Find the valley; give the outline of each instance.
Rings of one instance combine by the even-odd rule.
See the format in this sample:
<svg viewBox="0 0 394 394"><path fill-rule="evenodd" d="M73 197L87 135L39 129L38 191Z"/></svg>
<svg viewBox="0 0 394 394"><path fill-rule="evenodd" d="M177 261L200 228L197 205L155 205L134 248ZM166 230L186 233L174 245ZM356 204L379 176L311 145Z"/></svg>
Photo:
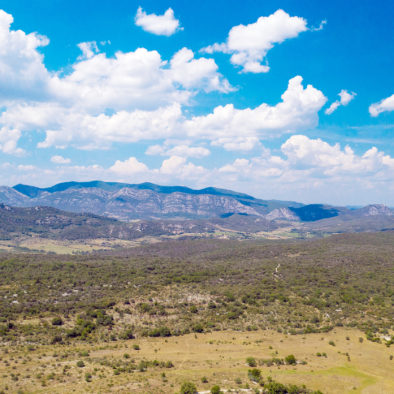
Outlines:
<svg viewBox="0 0 394 394"><path fill-rule="evenodd" d="M178 186L161 186L147 183L135 185L95 181L83 183L73 182L59 184L45 189L24 185L17 185L13 188L0 187L0 249L7 250L39 252L82 253L104 249L113 249L182 238L233 239L243 240L274 239L299 239L320 238L339 233L354 233L388 231L394 230L394 211L386 206L377 204L355 209L317 204L304 205L298 202L262 200L234 191L211 188L196 190Z"/></svg>
<svg viewBox="0 0 394 394"><path fill-rule="evenodd" d="M306 205L294 202L261 200L231 191L211 188L198 190L149 184L132 185L92 182L64 184L45 189L19 185L0 192L0 375L0 392L35 393L101 392L174 393L195 387L200 393L211 393L217 385L223 392L252 393L259 389L269 393L369 393L392 392L394 384L389 372L393 366L394 215L392 209L377 204L355 209L317 204Z"/></svg>
<svg viewBox="0 0 394 394"><path fill-rule="evenodd" d="M259 387L295 385L299 393L321 392L326 393L375 393L392 391L394 381L389 372L393 366L393 259L394 231L376 233L344 234L317 239L243 240L192 238L165 240L127 247L127 243L105 250L88 250L78 255L62 254L59 248L57 254L1 252L0 257L0 371L2 378L0 389L6 392L102 392L177 393L185 381L194 384L200 392L209 392L214 385L236 392L250 392ZM288 355L295 355L296 363L284 361Z"/></svg>

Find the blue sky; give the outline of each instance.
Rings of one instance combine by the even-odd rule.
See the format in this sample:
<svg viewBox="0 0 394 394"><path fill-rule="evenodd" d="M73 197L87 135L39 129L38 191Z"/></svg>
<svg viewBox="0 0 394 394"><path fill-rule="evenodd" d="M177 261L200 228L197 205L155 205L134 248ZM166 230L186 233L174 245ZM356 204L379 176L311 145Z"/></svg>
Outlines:
<svg viewBox="0 0 394 394"><path fill-rule="evenodd" d="M394 206L394 93L393 2L349 1L344 2L276 1L122 1L1 0L0 10L0 185L23 183L46 186L62 181L101 179L134 183L148 181L163 184L181 184L195 188L214 186L243 191L259 197L337 204L360 205L375 202Z"/></svg>

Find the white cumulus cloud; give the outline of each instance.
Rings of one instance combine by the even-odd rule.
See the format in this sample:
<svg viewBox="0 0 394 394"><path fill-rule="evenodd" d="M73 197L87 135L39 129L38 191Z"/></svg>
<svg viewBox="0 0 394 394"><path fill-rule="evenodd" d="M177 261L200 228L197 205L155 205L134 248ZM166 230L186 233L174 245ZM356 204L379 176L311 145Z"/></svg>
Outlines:
<svg viewBox="0 0 394 394"><path fill-rule="evenodd" d="M187 180L200 178L209 174L208 170L201 166L198 166L192 163L187 161L186 157L175 156L171 156L171 157L163 161L158 173L182 180L189 179Z"/></svg>
<svg viewBox="0 0 394 394"><path fill-rule="evenodd" d="M99 52L99 50L96 42L94 41L90 41L92 42L83 42L78 44L79 49L82 51L82 55L78 58L81 59L88 59L92 57Z"/></svg>
<svg viewBox="0 0 394 394"><path fill-rule="evenodd" d="M326 176L340 174L355 174L365 175L377 172L384 167L394 170L394 159L373 147L368 150L362 155L356 155L348 145L342 150L339 144L331 145L320 139L311 139L303 135L294 135L287 140L281 147L282 152L287 156L288 163L295 169L312 169L315 171L319 171Z"/></svg>
<svg viewBox="0 0 394 394"><path fill-rule="evenodd" d="M145 111L141 110L129 111L121 111L117 112L112 115L108 115L101 113L96 116L84 113L74 113L68 109L63 113L63 108L59 108L58 121L54 128L46 130L46 137L44 141L38 144L39 147L46 148L51 146L64 147L71 145L80 149L88 149L107 148L114 142L121 142L130 143L145 140L159 139L169 137L176 135L176 125L178 120L181 115L181 108L177 103L171 106L160 108L154 111Z"/></svg>
<svg viewBox="0 0 394 394"><path fill-rule="evenodd" d="M357 93L351 92L350 93L346 90L342 89L338 95L340 96L340 99L335 101L325 110L325 114L329 115L333 113L339 106L345 106L349 104L355 97Z"/></svg>
<svg viewBox="0 0 394 394"><path fill-rule="evenodd" d="M298 131L316 126L318 122L318 113L325 103L326 99L322 92L309 84L305 89L302 84L302 77L297 76L289 80L287 90L281 95L282 101L273 106L264 103L255 108L237 109L231 104L216 107L212 113L204 116L197 116L185 121L184 125L189 137L207 138L213 141L216 146L222 144L232 150L237 146L231 143L231 138L239 138L238 143L243 144L242 148L252 148L251 144L258 142L258 138L266 138L290 132Z"/></svg>
<svg viewBox="0 0 394 394"><path fill-rule="evenodd" d="M389 97L384 99L377 103L370 105L369 110L371 116L376 117L381 113L384 112L394 111L394 94Z"/></svg>
<svg viewBox="0 0 394 394"><path fill-rule="evenodd" d="M56 164L67 164L71 163L71 160L68 158L64 158L63 156L59 155L55 155L51 157L51 162L55 163Z"/></svg>
<svg viewBox="0 0 394 394"><path fill-rule="evenodd" d="M25 151L17 146L18 141L21 136L21 131L15 128L1 127L0 130L0 151L9 154L22 155Z"/></svg>
<svg viewBox="0 0 394 394"><path fill-rule="evenodd" d="M338 144L331 145L319 138L313 139L303 135L294 135L281 145L282 156L272 154L268 149L264 149L261 155L247 159L239 158L219 168L219 172L233 181L247 180L248 182L261 180L261 178L271 178L277 180L275 184L301 182L305 185L311 185L315 181L319 182L323 178L331 182L339 184L345 180L351 184L356 184L362 179L369 182L378 182L382 180L394 179L394 158L381 152L375 147L370 148L362 154L358 156L348 145L343 148Z"/></svg>
<svg viewBox="0 0 394 394"><path fill-rule="evenodd" d="M182 29L180 26L179 20L176 19L174 15L174 11L170 8L167 9L163 15L148 14L139 6L135 19L135 25L142 27L142 29L148 32L158 35L171 36L177 31Z"/></svg>
<svg viewBox="0 0 394 394"><path fill-rule="evenodd" d="M66 106L72 106L94 113L102 112L109 108L113 110L150 109L176 102L186 103L191 96L190 92L177 86L172 78L172 72L166 66L167 62L163 60L157 51L150 51L144 48L139 48L134 51L125 53L117 52L114 57L107 57L103 52L75 63L72 68L72 72L64 77L54 77L51 81L51 88L55 99Z"/></svg>
<svg viewBox="0 0 394 394"><path fill-rule="evenodd" d="M121 175L132 175L136 173L147 172L148 172L148 167L143 163L139 161L134 157L130 157L130 158L124 161L117 160L114 164L114 165L110 167L110 171L114 172Z"/></svg>
<svg viewBox="0 0 394 394"><path fill-rule="evenodd" d="M274 13L266 17L261 17L254 23L243 25L234 26L230 31L226 42L220 44L216 43L203 49L206 53L221 52L231 54L231 63L242 68L242 72L264 73L269 71L269 67L265 59L268 52L276 44L281 43L287 39L296 37L302 32L308 30L307 25L307 21L303 18L296 16L292 17L284 11L280 9Z"/></svg>
<svg viewBox="0 0 394 394"><path fill-rule="evenodd" d="M43 63L43 57L38 48L48 45L49 41L47 38L36 33L27 34L20 30L10 30L10 27L13 22L13 16L0 9L0 103L5 103L11 100L31 98L41 98L47 94L47 84L50 76Z"/></svg>
<svg viewBox="0 0 394 394"><path fill-rule="evenodd" d="M43 57L38 48L48 44L49 40L35 33L28 34L10 29L13 19L11 15L0 10L0 102L3 106L0 115L0 150L8 154L20 154L24 152L16 145L24 132L43 132L46 136L45 140L39 143L39 147L55 146L60 147L71 145L92 149L99 147L107 147L113 142L135 142L142 139L165 138L176 135L174 122L182 115L182 106L190 104L191 98L201 91L210 92L215 90L224 93L234 90L218 71L218 67L213 59L196 58L190 49L184 48L177 52L170 61L163 60L157 51L140 48L130 52L117 52L110 57L100 52L95 41L79 43L82 54L71 67L70 72L65 74L49 72L43 64Z"/></svg>
<svg viewBox="0 0 394 394"><path fill-rule="evenodd" d="M174 55L170 62L172 79L177 82L187 89L199 87L207 92L214 91L229 92L234 90L226 79L224 79L218 71L218 67L214 60L215 59L200 58L195 60L193 51L187 48L183 48Z"/></svg>
<svg viewBox="0 0 394 394"><path fill-rule="evenodd" d="M78 44L84 56L76 60L67 74L49 73L42 62L42 56L38 51L39 46L47 44L47 40L34 33L29 34L11 30L12 16L3 12L0 15L0 24L3 34L0 39L4 44L0 49L0 62L7 60L7 71L15 63L18 67L16 59L22 59L20 68L32 63L37 73L29 74L32 80L41 81L40 88L36 86L35 94L40 95L40 100L28 96L9 98L0 115L0 148L4 153L19 154L24 153L17 145L19 139L25 132L42 132L46 138L37 145L41 148L72 146L79 149L109 148L112 143L132 143L140 141L179 138L209 142L213 146L221 146L228 150L248 151L259 145L259 139L278 135L289 132L299 132L318 123L318 112L326 100L322 92L309 85L304 89L300 75L291 79L287 89L282 96L282 101L275 105L262 104L255 108L237 109L231 104L217 107L207 115L187 117L184 108L199 91L218 91L224 93L235 90L219 72L217 65L213 59L195 57L191 49L183 48L174 54L170 61L163 60L157 51L140 48L130 52L117 52L111 57L99 52L96 42L87 42ZM190 147L188 143L186 147L166 147L166 155L177 157L201 157L209 153L206 148ZM282 37L287 37L295 25L303 25L304 21L297 17L292 18L281 10L271 16L269 24L290 18L288 32ZM281 36L271 32L270 39L280 41ZM15 79L25 74L25 70L19 68L20 73L15 73ZM17 89L13 85L12 93L16 95Z"/></svg>

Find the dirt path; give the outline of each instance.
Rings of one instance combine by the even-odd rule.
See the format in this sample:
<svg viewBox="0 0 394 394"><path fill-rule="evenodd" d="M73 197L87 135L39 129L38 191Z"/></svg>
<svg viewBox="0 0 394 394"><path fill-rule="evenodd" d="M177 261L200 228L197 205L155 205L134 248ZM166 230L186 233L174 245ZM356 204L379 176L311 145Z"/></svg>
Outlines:
<svg viewBox="0 0 394 394"><path fill-rule="evenodd" d="M279 273L280 263L278 263L278 265L276 267L274 272L273 273L273 277L275 281L279 281L277 280L280 279L282 275Z"/></svg>

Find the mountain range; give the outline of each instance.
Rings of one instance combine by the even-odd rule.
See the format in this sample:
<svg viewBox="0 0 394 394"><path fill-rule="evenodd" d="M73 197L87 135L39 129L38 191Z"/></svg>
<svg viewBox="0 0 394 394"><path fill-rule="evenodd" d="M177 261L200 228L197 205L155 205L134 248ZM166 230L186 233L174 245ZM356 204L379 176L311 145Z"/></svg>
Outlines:
<svg viewBox="0 0 394 394"><path fill-rule="evenodd" d="M137 219L160 219L169 218L194 219L211 218L234 213L239 213L258 216L264 216L275 209L279 208L301 208L303 204L287 201L263 200L241 193L212 187L199 190L196 190L181 186L161 186L149 183L131 184L109 182L93 181L91 182L73 182L61 183L48 188L41 188L20 184L13 187L0 186L0 202L8 205L17 207L46 206L77 213L86 212L115 218L125 221Z"/></svg>
<svg viewBox="0 0 394 394"><path fill-rule="evenodd" d="M13 187L0 186L0 239L8 239L23 235L34 235L39 237L70 240L99 238L134 239L146 236L154 236L184 234L208 234L220 232L231 232L237 234L253 234L284 229L299 234L311 234L320 235L328 233L394 230L394 211L386 206L377 204L355 209L318 204L307 205L291 201L267 200L258 199L245 194L213 187L197 190L181 186L161 186L149 183L131 184L109 182L93 181L91 182L73 182L61 183L48 188L41 188L20 184Z"/></svg>

